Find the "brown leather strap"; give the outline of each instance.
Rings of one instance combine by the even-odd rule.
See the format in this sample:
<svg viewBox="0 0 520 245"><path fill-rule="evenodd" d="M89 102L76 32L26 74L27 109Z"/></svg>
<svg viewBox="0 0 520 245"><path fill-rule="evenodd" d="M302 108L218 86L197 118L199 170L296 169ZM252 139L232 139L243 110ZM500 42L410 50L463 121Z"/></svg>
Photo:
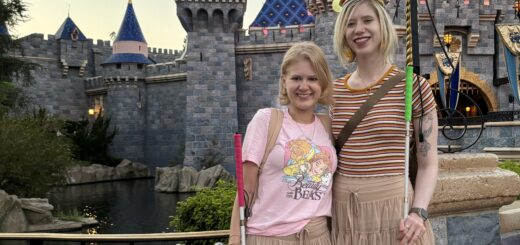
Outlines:
<svg viewBox="0 0 520 245"><path fill-rule="evenodd" d="M345 125L338 136L336 143L336 151L339 156L341 150L343 146L346 142L357 126L375 104L391 89L397 85L401 80L405 78L405 72L400 72L391 78L387 81L365 102Z"/></svg>

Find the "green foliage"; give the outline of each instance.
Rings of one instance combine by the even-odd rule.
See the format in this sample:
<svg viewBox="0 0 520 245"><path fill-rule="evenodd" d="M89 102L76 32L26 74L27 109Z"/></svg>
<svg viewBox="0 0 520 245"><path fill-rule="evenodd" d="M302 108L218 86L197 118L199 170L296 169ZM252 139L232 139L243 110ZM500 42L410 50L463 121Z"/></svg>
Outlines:
<svg viewBox="0 0 520 245"><path fill-rule="evenodd" d="M499 166L500 168L512 171L516 173L520 176L520 162L518 161L507 160L499 164ZM520 195L516 198L519 200L520 200Z"/></svg>
<svg viewBox="0 0 520 245"><path fill-rule="evenodd" d="M0 189L4 189L7 193L17 195L21 197L44 197L48 190L54 186L65 183L65 172L67 168L73 161L71 157L69 142L66 138L57 136L57 130L60 126L60 122L52 118L47 117L44 110L40 110L32 115L28 115L17 118L8 117L0 118Z"/></svg>
<svg viewBox="0 0 520 245"><path fill-rule="evenodd" d="M104 164L110 166L115 166L121 162L121 159L114 158L108 155L108 149L109 145L117 133L117 129L112 129L110 125L111 119L98 116L92 123L88 120L72 121L67 121L65 124L65 135L71 139L73 144L72 151L74 158L81 161L86 161L92 163Z"/></svg>
<svg viewBox="0 0 520 245"><path fill-rule="evenodd" d="M12 82L14 78L18 79L22 78L23 83L26 85L30 84L31 76L30 71L36 68L36 64L29 62L7 55L7 50L16 50L23 54L23 49L20 48L20 41L11 39L10 36L0 35L0 81ZM28 10L26 4L21 0L0 0L0 25L6 24L9 27L13 26L26 18L24 13Z"/></svg>
<svg viewBox="0 0 520 245"><path fill-rule="evenodd" d="M55 213L53 216L60 220L68 221L72 221L79 222L83 220L85 218L84 215L75 208L75 209L72 210L68 212L65 212L60 210L55 212Z"/></svg>
<svg viewBox="0 0 520 245"><path fill-rule="evenodd" d="M17 88L14 84L7 82L0 82L0 117L4 116L9 112L24 107L26 103L26 99L23 93L21 88Z"/></svg>
<svg viewBox="0 0 520 245"><path fill-rule="evenodd" d="M214 230L224 230L229 229L232 209L236 193L236 188L234 182L219 180L215 188L212 189L208 188L202 190L195 195L185 200L178 203L175 216L171 216L170 226L177 232L203 231ZM199 241L193 244L213 244L217 241Z"/></svg>

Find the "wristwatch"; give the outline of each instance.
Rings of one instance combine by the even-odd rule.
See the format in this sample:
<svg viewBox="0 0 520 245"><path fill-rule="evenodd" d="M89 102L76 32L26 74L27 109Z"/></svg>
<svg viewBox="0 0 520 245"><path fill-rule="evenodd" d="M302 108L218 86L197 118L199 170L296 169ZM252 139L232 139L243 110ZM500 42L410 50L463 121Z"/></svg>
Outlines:
<svg viewBox="0 0 520 245"><path fill-rule="evenodd" d="M412 207L409 212L410 213L415 213L425 221L428 219L428 214L427 210L423 208L413 207Z"/></svg>

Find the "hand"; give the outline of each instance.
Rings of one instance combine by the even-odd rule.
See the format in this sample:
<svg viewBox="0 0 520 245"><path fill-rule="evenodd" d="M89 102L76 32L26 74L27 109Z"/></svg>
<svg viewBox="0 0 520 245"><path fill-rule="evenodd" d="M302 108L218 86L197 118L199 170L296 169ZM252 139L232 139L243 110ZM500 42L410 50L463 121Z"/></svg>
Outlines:
<svg viewBox="0 0 520 245"><path fill-rule="evenodd" d="M399 225L399 234L398 238L400 241L400 245L404 245L413 244L419 239L420 239L425 232L426 228L423 219L416 214L411 212L405 220L401 219Z"/></svg>
<svg viewBox="0 0 520 245"><path fill-rule="evenodd" d="M241 241L240 239L240 235L231 235L229 236L229 240L228 244L231 245L239 245Z"/></svg>

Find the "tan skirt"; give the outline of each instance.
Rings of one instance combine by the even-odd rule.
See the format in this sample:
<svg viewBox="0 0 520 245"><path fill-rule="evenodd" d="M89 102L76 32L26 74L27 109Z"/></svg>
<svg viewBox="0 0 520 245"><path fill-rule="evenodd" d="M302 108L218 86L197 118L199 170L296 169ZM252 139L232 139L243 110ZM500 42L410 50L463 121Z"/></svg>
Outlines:
<svg viewBox="0 0 520 245"><path fill-rule="evenodd" d="M327 218L323 217L319 217L311 220L300 232L286 236L269 236L247 235L246 242L249 245L332 245L331 241L330 232L327 223Z"/></svg>
<svg viewBox="0 0 520 245"><path fill-rule="evenodd" d="M332 216L332 226L331 231L332 243L338 245L373 245L380 244L384 245L395 244L399 244L398 238L399 230L399 222L402 216L404 190L403 175L395 176L369 177L347 177L337 174L334 176L333 189ZM426 225L426 232L416 244L423 245L431 245L435 244L431 225L427 220ZM410 184L409 202L412 203L413 191Z"/></svg>

